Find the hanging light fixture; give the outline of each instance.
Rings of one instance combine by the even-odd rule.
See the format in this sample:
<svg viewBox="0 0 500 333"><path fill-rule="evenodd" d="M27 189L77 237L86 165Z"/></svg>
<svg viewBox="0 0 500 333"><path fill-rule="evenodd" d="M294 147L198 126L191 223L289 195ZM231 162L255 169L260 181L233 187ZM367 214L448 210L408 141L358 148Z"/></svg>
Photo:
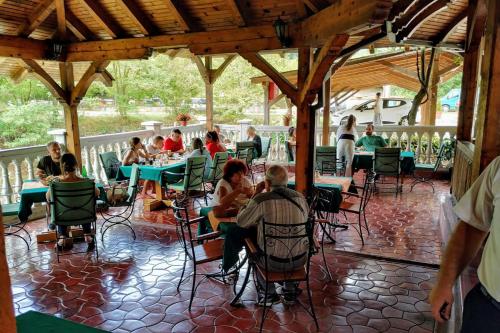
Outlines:
<svg viewBox="0 0 500 333"><path fill-rule="evenodd" d="M290 46L291 40L289 36L289 25L279 17L278 18L273 24L277 37L283 47L286 48Z"/></svg>
<svg viewBox="0 0 500 333"><path fill-rule="evenodd" d="M47 49L45 57L49 60L61 60L64 55L65 51L65 44L56 40L54 40L49 43L49 47Z"/></svg>

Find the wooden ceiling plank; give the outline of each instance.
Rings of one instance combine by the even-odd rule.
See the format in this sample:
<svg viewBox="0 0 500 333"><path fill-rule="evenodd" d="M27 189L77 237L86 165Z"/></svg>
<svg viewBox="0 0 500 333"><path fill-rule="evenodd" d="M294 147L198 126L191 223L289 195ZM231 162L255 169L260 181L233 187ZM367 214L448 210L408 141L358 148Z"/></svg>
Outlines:
<svg viewBox="0 0 500 333"><path fill-rule="evenodd" d="M192 18L188 17L184 10L180 5L178 1L174 0L165 0L165 3L167 6L172 15L173 16L180 27L182 29L186 32L190 31L194 31L198 30L196 26L193 23L193 22Z"/></svg>
<svg viewBox="0 0 500 333"><path fill-rule="evenodd" d="M388 68L389 68L395 72L413 79L419 80L417 75L416 72L410 70L404 67L397 65L386 60L381 60L376 63L378 63Z"/></svg>
<svg viewBox="0 0 500 333"><path fill-rule="evenodd" d="M64 0L54 0L55 4L57 16L57 38L61 40L66 40L67 38L66 21L66 16L65 9Z"/></svg>
<svg viewBox="0 0 500 333"><path fill-rule="evenodd" d="M437 45L446 41L454 32L457 29L461 22L462 22L467 18L468 8L465 8L465 9L455 16L453 20L444 28L437 34L432 38L433 42Z"/></svg>
<svg viewBox="0 0 500 333"><path fill-rule="evenodd" d="M77 18L69 8L66 8L66 13L65 17L66 19L66 23L69 29L81 40L88 40L88 41L97 39L94 33L81 21Z"/></svg>
<svg viewBox="0 0 500 333"><path fill-rule="evenodd" d="M130 18L136 25L141 31L145 35L154 35L158 34L158 28L154 25L150 19L134 0L117 0L117 1L125 11Z"/></svg>
<svg viewBox="0 0 500 333"><path fill-rule="evenodd" d="M238 4L237 0L226 0L227 3L229 7L232 12L237 25L237 26L241 27L247 25L246 20L241 9L239 4Z"/></svg>
<svg viewBox="0 0 500 333"><path fill-rule="evenodd" d="M80 0L80 2L94 20L105 30L107 34L114 38L120 37L125 35L124 31L98 2L93 0Z"/></svg>
<svg viewBox="0 0 500 333"><path fill-rule="evenodd" d="M430 18L443 10L447 8L447 6L450 2L450 0L437 0L423 10L417 15L413 17L413 18L402 30L397 33L397 40L400 41L406 38L411 37L420 26L426 21Z"/></svg>
<svg viewBox="0 0 500 333"><path fill-rule="evenodd" d="M17 35L24 37L28 37L33 31L37 29L54 10L55 8L55 4L54 0L45 0L40 2L29 16L26 22L18 27L17 31Z"/></svg>

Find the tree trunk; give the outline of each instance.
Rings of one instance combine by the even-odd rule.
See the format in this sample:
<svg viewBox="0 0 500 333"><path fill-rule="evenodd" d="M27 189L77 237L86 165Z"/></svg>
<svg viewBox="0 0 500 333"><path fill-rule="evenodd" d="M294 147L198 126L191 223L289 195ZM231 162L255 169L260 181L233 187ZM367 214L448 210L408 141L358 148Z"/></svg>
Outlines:
<svg viewBox="0 0 500 333"><path fill-rule="evenodd" d="M420 59L416 61L419 66L417 72L421 85L419 92L415 95L412 106L408 115L408 125L415 125L417 113L423 99L427 94L427 90L429 85L431 70L434 64L435 52L434 47L431 51L429 61L427 68L425 66L425 58L426 50L424 49L421 54Z"/></svg>

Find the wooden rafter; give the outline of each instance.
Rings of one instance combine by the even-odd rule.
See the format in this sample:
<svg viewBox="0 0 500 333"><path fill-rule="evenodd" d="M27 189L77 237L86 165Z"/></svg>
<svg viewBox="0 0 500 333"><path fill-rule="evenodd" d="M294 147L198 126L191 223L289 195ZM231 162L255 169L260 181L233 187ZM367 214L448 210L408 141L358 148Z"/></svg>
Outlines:
<svg viewBox="0 0 500 333"><path fill-rule="evenodd" d="M235 22L238 26L242 27L247 25L245 18L238 2L238 0L226 0L227 4L232 12L234 17Z"/></svg>
<svg viewBox="0 0 500 333"><path fill-rule="evenodd" d="M376 62L388 68L392 71L398 74L406 76L412 79L418 80L418 76L417 76L416 72L410 70L402 66L396 65L388 61L384 60L379 60L381 61Z"/></svg>
<svg viewBox="0 0 500 333"><path fill-rule="evenodd" d="M392 8L388 18L388 21L393 21L398 18L399 18L410 10L418 1L419 0L400 0L396 2Z"/></svg>
<svg viewBox="0 0 500 333"><path fill-rule="evenodd" d="M19 84L21 82L26 78L29 73L29 69L25 67L21 66L11 75L11 78L15 84Z"/></svg>
<svg viewBox="0 0 500 333"><path fill-rule="evenodd" d="M265 74L269 76L278 86L280 90L289 97L296 106L297 104L297 88L291 83L278 71L271 65L260 55L257 53L241 53L240 55L248 61L255 67L260 70Z"/></svg>
<svg viewBox="0 0 500 333"><path fill-rule="evenodd" d="M17 31L17 35L24 37L28 37L33 31L37 29L54 10L55 8L55 4L54 0L45 0L41 2L35 7L33 11L29 16L26 22L20 25Z"/></svg>
<svg viewBox="0 0 500 333"><path fill-rule="evenodd" d="M392 33L396 33L405 27L418 15L429 6L439 0L419 0L411 3L413 4L405 8L401 7L396 9L399 2L394 6L393 11L397 11L404 14L394 18L398 18L393 22L392 27ZM404 9L403 13L400 9ZM404 2L401 4L405 4Z"/></svg>
<svg viewBox="0 0 500 333"><path fill-rule="evenodd" d="M126 34L124 32L122 29L116 22L108 13L97 1L89 0L80 0L80 2L83 6L96 22L98 22L101 27L105 30L107 34L114 38L120 37Z"/></svg>
<svg viewBox="0 0 500 333"><path fill-rule="evenodd" d="M32 39L30 39L12 36L0 36L0 57L12 57L16 58L37 59L43 59L45 55L47 47L46 43Z"/></svg>
<svg viewBox="0 0 500 333"><path fill-rule="evenodd" d="M306 7L303 1L301 0L296 0L296 4L297 8L298 18L303 18L307 16L307 12Z"/></svg>
<svg viewBox="0 0 500 333"><path fill-rule="evenodd" d="M48 73L35 61L30 59L23 59L23 61L26 65L31 70L31 74L37 77L47 88L53 95L57 99L62 103L67 103L67 98L66 93Z"/></svg>
<svg viewBox="0 0 500 333"><path fill-rule="evenodd" d="M88 89L94 80L98 77L100 73L104 72L105 69L109 63L109 61L93 61L90 65L86 71L82 76L78 83L71 92L71 96L69 101L70 105L77 105L86 93Z"/></svg>
<svg viewBox="0 0 500 333"><path fill-rule="evenodd" d="M350 1L338 1L303 21L300 28L303 42L307 40L311 47L323 45L328 39L337 34L346 33L352 34L360 32L364 30L371 29L375 26L383 24L387 18L393 5L392 1L381 0L371 1L354 0Z"/></svg>
<svg viewBox="0 0 500 333"><path fill-rule="evenodd" d="M69 8L66 8L66 13L65 17L67 26L72 33L80 40L88 40L88 41L96 39L94 33L79 19L75 16Z"/></svg>
<svg viewBox="0 0 500 333"><path fill-rule="evenodd" d="M230 56L226 57L224 61L217 69L213 70L212 71L210 74L210 82L213 83L221 76L224 71L236 57L236 55L228 55Z"/></svg>
<svg viewBox="0 0 500 333"><path fill-rule="evenodd" d="M158 33L158 28L154 25L150 19L134 0L117 0L117 3L120 4L123 9L131 19L144 35L154 35Z"/></svg>
<svg viewBox="0 0 500 333"><path fill-rule="evenodd" d="M313 13L317 13L319 10L319 8L310 0L303 0L304 3Z"/></svg>
<svg viewBox="0 0 500 333"><path fill-rule="evenodd" d="M312 103L312 102L321 88L324 79L331 67L333 62L338 56L342 49L349 39L349 35L345 34L337 35L333 38L320 49L315 56L315 60L311 68L302 88L300 91L298 100L301 102Z"/></svg>
<svg viewBox="0 0 500 333"><path fill-rule="evenodd" d="M401 40L411 37L418 28L420 26L431 17L435 15L446 8L450 1L451 0L437 0L429 5L424 9L410 21L402 30L397 33L397 40Z"/></svg>
<svg viewBox="0 0 500 333"><path fill-rule="evenodd" d="M460 23L464 21L467 17L468 9L466 8L456 16L454 18L450 23L437 34L435 36L431 38L436 45L437 45L446 41L449 37L456 30Z"/></svg>
<svg viewBox="0 0 500 333"><path fill-rule="evenodd" d="M470 47L475 47L479 44L484 31L488 9L485 2L487 0L477 0L475 7L469 9L468 17L470 18L471 23L467 30L468 30L467 35L466 49Z"/></svg>
<svg viewBox="0 0 500 333"><path fill-rule="evenodd" d="M103 72L98 73L98 77L96 79L103 83L105 86L110 87L111 87L114 80L114 78L109 71L105 70L101 71Z"/></svg>
<svg viewBox="0 0 500 333"><path fill-rule="evenodd" d="M57 16L57 34L59 39L62 40L66 40L67 36L66 27L66 16L65 9L64 0L54 0L55 4Z"/></svg>
<svg viewBox="0 0 500 333"><path fill-rule="evenodd" d="M202 77L202 78L206 84L210 84L210 77L209 73L206 68L204 63L200 56L199 56L192 54L191 58L197 67L199 72Z"/></svg>
<svg viewBox="0 0 500 333"><path fill-rule="evenodd" d="M188 17L185 11L181 6L179 2L180 1L172 0L165 0L165 3L167 6L172 15L173 16L174 16L176 21L181 28L183 30L187 32L190 31L194 31L198 30L196 26L193 22L192 18Z"/></svg>

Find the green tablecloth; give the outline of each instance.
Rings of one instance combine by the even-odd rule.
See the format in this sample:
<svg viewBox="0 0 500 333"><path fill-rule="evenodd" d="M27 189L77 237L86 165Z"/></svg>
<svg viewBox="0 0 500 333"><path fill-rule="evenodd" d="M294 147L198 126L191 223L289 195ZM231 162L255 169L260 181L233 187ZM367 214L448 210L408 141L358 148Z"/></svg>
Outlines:
<svg viewBox="0 0 500 333"><path fill-rule="evenodd" d="M29 311L16 317L17 332L20 333L106 333L107 331L94 328L50 315L45 314L33 311Z"/></svg>
<svg viewBox="0 0 500 333"><path fill-rule="evenodd" d="M147 165L139 165L140 173L140 179L146 180L150 180L158 182L162 185L166 185L163 183L162 172L167 171L177 173L183 173L185 168L186 162L185 160L174 163L165 166L159 167ZM118 171L117 177L117 181L124 180L130 178L132 166L121 166ZM175 176L167 175L167 183L173 183L177 182L181 178Z"/></svg>
<svg viewBox="0 0 500 333"><path fill-rule="evenodd" d="M356 154L355 152L352 166L353 170L358 170L363 169L368 170L373 168L373 154ZM400 164L401 168L401 172L405 174L412 174L415 168L414 153L410 151L401 151L401 162Z"/></svg>
<svg viewBox="0 0 500 333"><path fill-rule="evenodd" d="M27 221L32 212L31 208L34 203L46 202L46 194L48 190L48 187L43 187L41 188L37 188L22 190L20 193L20 199L18 217L22 222ZM98 199L107 202L106 194L102 184L97 183L96 185L100 191L100 195Z"/></svg>

